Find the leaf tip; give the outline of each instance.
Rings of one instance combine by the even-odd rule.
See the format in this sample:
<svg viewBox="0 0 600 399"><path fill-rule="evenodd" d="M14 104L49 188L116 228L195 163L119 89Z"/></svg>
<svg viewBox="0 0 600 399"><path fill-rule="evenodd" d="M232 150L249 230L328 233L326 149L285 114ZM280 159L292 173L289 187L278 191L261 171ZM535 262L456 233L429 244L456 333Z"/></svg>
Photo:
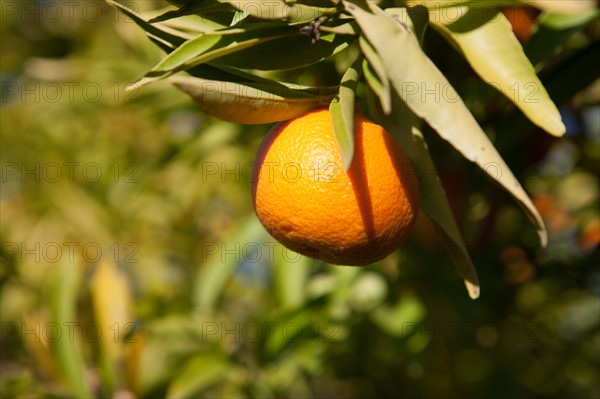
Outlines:
<svg viewBox="0 0 600 399"><path fill-rule="evenodd" d="M465 279L465 285L467 289L469 297L474 300L479 298L480 294L480 287L478 283L473 283L468 280Z"/></svg>
<svg viewBox="0 0 600 399"><path fill-rule="evenodd" d="M540 239L540 243L542 247L546 247L548 243L548 234L546 229L545 228L538 230L538 234Z"/></svg>
<svg viewBox="0 0 600 399"><path fill-rule="evenodd" d="M139 81L132 83L129 84L125 86L124 90L129 93L130 92L134 92L136 91L142 86L141 81L140 79Z"/></svg>

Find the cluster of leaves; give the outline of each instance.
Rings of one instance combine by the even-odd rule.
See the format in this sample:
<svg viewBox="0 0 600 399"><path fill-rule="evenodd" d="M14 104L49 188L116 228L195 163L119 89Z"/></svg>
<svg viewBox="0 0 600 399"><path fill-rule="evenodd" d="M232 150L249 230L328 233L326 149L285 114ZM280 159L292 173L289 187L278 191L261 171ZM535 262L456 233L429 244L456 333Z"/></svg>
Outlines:
<svg viewBox="0 0 600 399"><path fill-rule="evenodd" d="M467 1L383 1L347 0L253 1L205 0L171 1L178 7L146 20L116 1L110 0L144 29L151 40L167 52L166 56L135 84L141 86L168 77L178 87L192 96L204 111L223 120L241 123L271 123L296 117L317 106L328 104L346 168L350 166L353 154L353 119L357 89L364 87L368 101L368 114L397 137L418 169L436 171L420 128L426 123L465 157L476 164L515 198L537 229L542 245L547 243L547 233L541 217L526 193L449 81L420 47L424 32L430 26L440 32L465 58L482 79L505 95L534 123L554 136L561 136L565 131L560 115L512 31L510 23L501 12L499 5L524 5L519 0L494 3ZM435 173L428 178L421 176L422 210L434 222L472 298L480 296L477 275L448 203L440 181ZM356 59L345 72L338 86L310 87L259 76L255 71L271 71L298 68L317 63L344 51ZM592 2L576 5L587 13L583 20L596 16ZM536 2L552 10L558 6L552 2ZM427 101L427 92L438 91L434 101ZM171 76L185 70L190 76ZM357 42L360 51L350 52Z"/></svg>

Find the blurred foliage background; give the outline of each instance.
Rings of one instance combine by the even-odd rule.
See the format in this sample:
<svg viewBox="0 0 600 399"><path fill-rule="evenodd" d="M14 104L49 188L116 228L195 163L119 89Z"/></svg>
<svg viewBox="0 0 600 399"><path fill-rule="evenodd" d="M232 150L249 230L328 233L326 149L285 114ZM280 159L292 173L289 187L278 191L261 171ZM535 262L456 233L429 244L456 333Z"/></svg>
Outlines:
<svg viewBox="0 0 600 399"><path fill-rule="evenodd" d="M0 392L2 397L172 397L505 398L600 398L600 213L599 209L600 133L598 66L588 60L599 55L599 18L575 24L532 27L545 16L530 8L505 10L558 106L569 131L567 137L557 140L533 128L509 103L482 84L457 54L437 50L442 39L430 30L425 39L426 50L459 91L544 215L551 238L547 248L539 248L535 233L511 198L431 134L428 139L452 204L479 272L482 288L481 298L471 302L427 221L420 219L409 241L388 259L366 268L334 267L292 254L267 236L253 214L249 190L251 161L269 126L242 126L215 120L200 113L189 98L164 82L127 94L123 88L160 59L160 53L134 24L101 1L3 1L1 7L1 231L0 306L1 317ZM304 80L338 81L340 59ZM166 5L155 0L134 3L149 10Z"/></svg>

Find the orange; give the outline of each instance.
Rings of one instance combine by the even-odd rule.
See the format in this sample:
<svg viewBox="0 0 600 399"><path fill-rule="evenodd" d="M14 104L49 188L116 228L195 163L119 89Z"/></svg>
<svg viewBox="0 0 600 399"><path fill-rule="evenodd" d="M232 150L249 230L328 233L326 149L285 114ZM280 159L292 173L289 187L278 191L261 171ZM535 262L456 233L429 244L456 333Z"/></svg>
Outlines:
<svg viewBox="0 0 600 399"><path fill-rule="evenodd" d="M256 214L267 231L286 247L298 253L330 263L342 265L367 265L382 259L395 250L405 239L415 220L418 211L419 195L418 183L411 162L395 139L380 126L373 123L359 113L355 114L355 151L349 171L344 170L342 156L334 133L329 110L319 109L287 122L276 125L265 138L258 150L252 178L252 195Z"/></svg>

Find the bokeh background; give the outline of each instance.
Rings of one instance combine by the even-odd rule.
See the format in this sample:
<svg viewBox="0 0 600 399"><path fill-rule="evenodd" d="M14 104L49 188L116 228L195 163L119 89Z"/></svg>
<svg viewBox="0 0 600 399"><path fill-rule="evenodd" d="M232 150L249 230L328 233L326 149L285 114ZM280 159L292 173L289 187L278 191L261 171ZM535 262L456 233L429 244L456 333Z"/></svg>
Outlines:
<svg viewBox="0 0 600 399"><path fill-rule="evenodd" d="M515 203L479 171L432 134L426 136L480 276L482 296L472 302L425 218L419 220L408 242L388 259L366 268L335 267L294 255L267 236L253 214L249 190L251 165L257 147L270 126L242 126L219 121L202 114L187 97L163 81L132 93L123 90L159 60L161 54L132 22L101 1L6 1L1 2L1 142L0 391L2 398L141 397L358 398L599 398L600 392L600 213L599 209L600 135L599 83L597 65L600 31L598 18L550 31L547 35L562 35L559 44L544 50L545 36L531 32L539 12L533 9L505 10L563 115L569 133L559 140L533 128L507 101L482 84L466 64L430 30L424 43L428 53L454 84L534 200L549 229L550 245L540 249L535 232ZM315 71L290 74L308 83L338 83L341 60L332 60ZM130 4L139 11L154 10L167 4L148 0Z"/></svg>

